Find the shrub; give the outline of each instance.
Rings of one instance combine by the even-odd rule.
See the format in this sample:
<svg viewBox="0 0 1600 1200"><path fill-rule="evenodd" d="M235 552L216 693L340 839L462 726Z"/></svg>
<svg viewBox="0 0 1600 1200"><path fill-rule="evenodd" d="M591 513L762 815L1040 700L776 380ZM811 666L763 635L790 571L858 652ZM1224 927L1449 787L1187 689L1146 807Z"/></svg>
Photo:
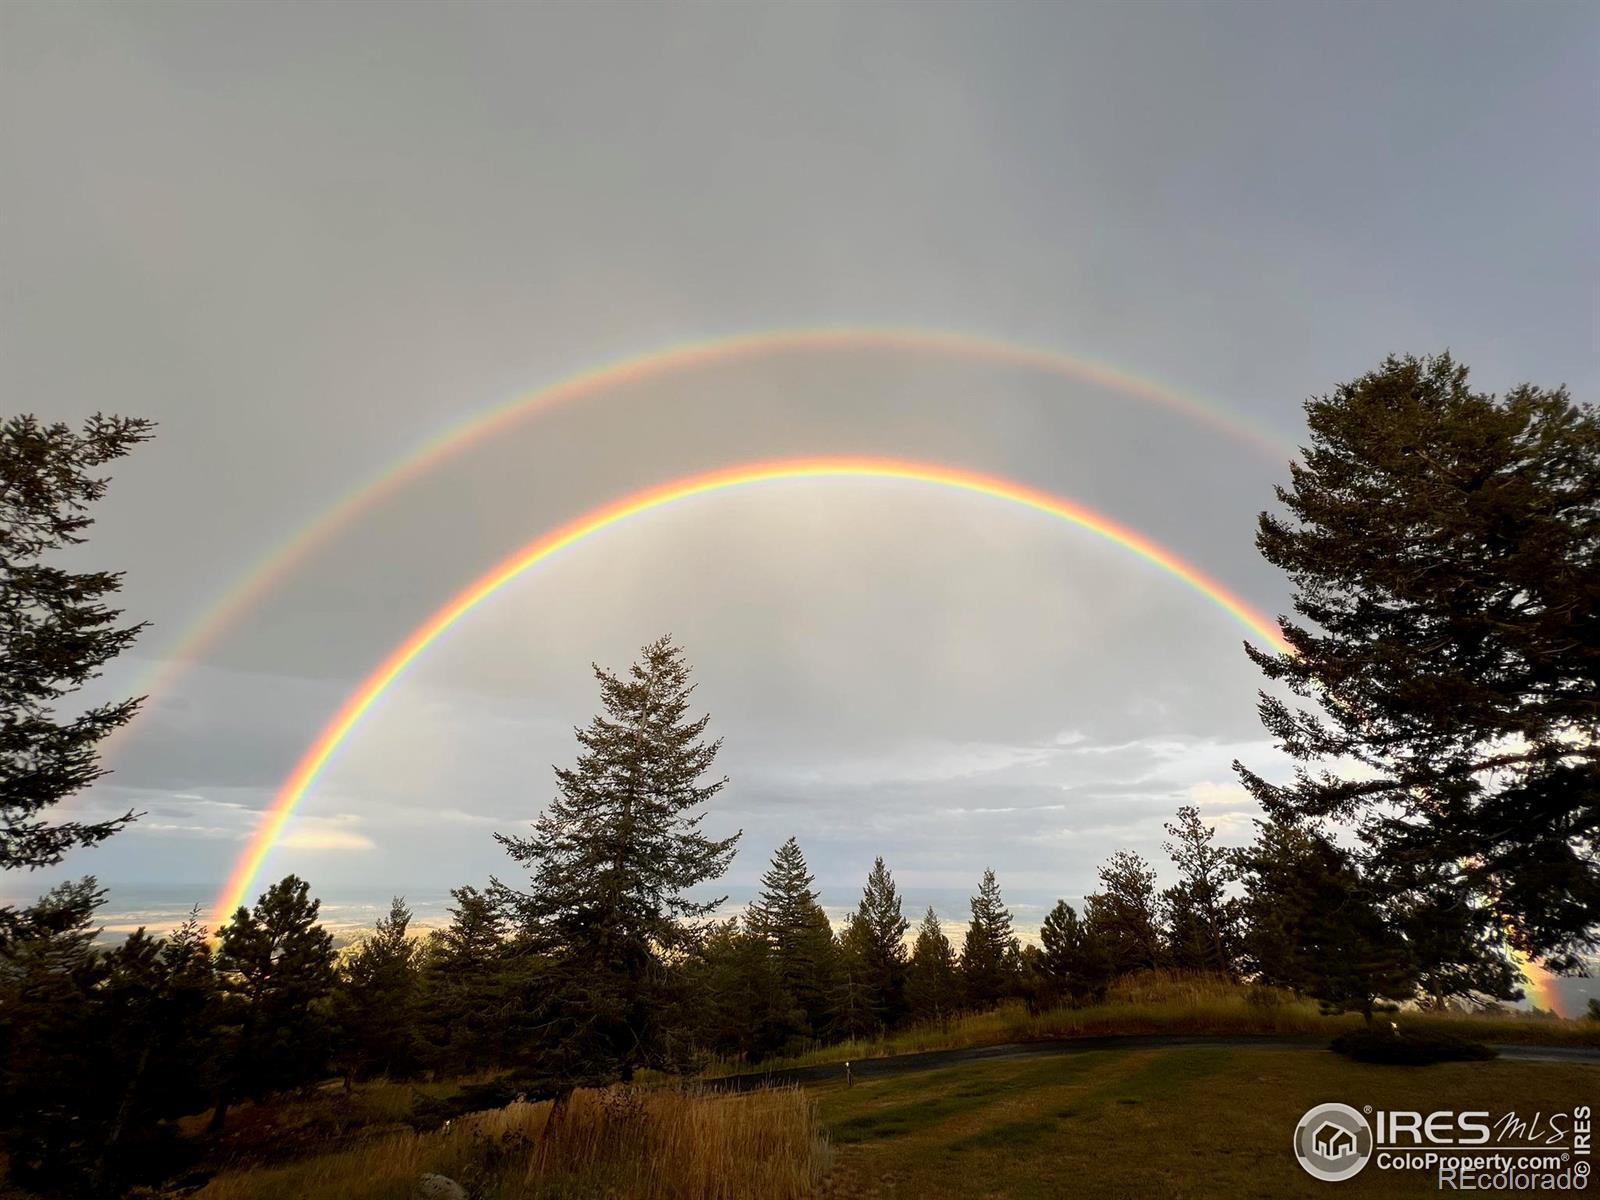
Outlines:
<svg viewBox="0 0 1600 1200"><path fill-rule="evenodd" d="M1278 989L1258 984L1251 984L1246 989L1244 995L1246 1005L1253 1010L1273 1011L1285 1006L1285 994Z"/></svg>
<svg viewBox="0 0 1600 1200"><path fill-rule="evenodd" d="M1423 1065L1446 1061L1472 1061L1494 1058L1497 1052L1489 1046L1442 1032L1404 1033L1393 1027L1351 1029L1335 1037L1330 1045L1333 1050L1361 1062L1389 1065Z"/></svg>

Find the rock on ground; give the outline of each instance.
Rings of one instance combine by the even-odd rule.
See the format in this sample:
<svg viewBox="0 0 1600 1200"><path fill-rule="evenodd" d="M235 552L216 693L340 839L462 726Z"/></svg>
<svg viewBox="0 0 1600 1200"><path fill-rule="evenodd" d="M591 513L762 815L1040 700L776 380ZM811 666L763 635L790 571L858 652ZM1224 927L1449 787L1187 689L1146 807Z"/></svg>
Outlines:
<svg viewBox="0 0 1600 1200"><path fill-rule="evenodd" d="M462 1186L446 1176L430 1173L421 1176L412 1194L413 1200L468 1200L468 1194Z"/></svg>

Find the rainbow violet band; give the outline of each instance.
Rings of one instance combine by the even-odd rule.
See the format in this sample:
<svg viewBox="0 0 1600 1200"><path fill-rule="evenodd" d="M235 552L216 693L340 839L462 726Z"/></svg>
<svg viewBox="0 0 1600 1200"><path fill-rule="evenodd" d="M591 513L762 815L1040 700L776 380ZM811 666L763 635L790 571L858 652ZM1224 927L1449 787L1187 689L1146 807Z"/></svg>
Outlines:
<svg viewBox="0 0 1600 1200"><path fill-rule="evenodd" d="M366 512L456 456L544 412L593 399L610 392L720 366L791 354L870 352L935 355L1068 378L1162 407L1215 429L1281 463L1297 455L1293 445L1247 423L1225 409L1107 363L1054 350L1024 346L986 336L904 327L845 327L756 332L664 347L562 378L548 386L478 412L438 434L351 491L257 562L162 654L162 664L140 681L134 692L158 696L167 692L184 670L252 610L271 589L316 550ZM126 734L119 730L108 744L108 749Z"/></svg>
<svg viewBox="0 0 1600 1200"><path fill-rule="evenodd" d="M489 596L552 555L629 518L693 497L771 481L809 479L860 479L909 481L1007 501L1066 521L1130 551L1193 589L1229 614L1252 635L1282 653L1291 650L1274 624L1222 585L1150 539L1074 501L1014 481L949 466L883 458L808 458L745 464L694 475L638 492L591 511L529 542L471 582L395 647L349 696L317 736L282 785L234 867L214 906L213 927L219 926L244 901L262 865L297 806L345 739L393 682L435 641Z"/></svg>

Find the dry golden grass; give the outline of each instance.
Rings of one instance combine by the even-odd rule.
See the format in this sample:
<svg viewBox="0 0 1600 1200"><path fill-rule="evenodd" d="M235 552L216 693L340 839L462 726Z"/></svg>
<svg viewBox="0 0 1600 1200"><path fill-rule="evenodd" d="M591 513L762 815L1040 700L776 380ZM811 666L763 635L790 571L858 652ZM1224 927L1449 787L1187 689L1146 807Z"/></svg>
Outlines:
<svg viewBox="0 0 1600 1200"><path fill-rule="evenodd" d="M882 1037L829 1044L791 1058L762 1061L759 1069L772 1070L927 1051L1093 1036L1136 1035L1299 1035L1331 1037L1362 1022L1358 1015L1323 1016L1316 1003L1273 988L1238 983L1221 976L1193 972L1151 971L1128 976L1114 984L1102 1003L1080 1008L1058 1008L1032 1015L1019 1003L1006 1004L991 1012L965 1015L944 1023L917 1025ZM1494 1014L1434 1013L1408 1011L1393 1018L1409 1029L1451 1032L1465 1038L1490 1043L1568 1044L1600 1047L1600 1023L1509 1011ZM707 1077L751 1071L750 1064L726 1061L708 1066Z"/></svg>
<svg viewBox="0 0 1600 1200"><path fill-rule="evenodd" d="M454 1179L480 1200L533 1200L540 1197L637 1197L652 1200L735 1200L756 1196L787 1200L814 1195L831 1160L830 1146L818 1123L814 1102L798 1089L772 1089L741 1096L721 1096L694 1090L616 1087L576 1092L551 1128L551 1103L522 1103L461 1119L432 1134L388 1134L353 1148L281 1165L223 1172L198 1194L204 1200L292 1200L324 1196L363 1200L407 1200L421 1174L437 1173Z"/></svg>

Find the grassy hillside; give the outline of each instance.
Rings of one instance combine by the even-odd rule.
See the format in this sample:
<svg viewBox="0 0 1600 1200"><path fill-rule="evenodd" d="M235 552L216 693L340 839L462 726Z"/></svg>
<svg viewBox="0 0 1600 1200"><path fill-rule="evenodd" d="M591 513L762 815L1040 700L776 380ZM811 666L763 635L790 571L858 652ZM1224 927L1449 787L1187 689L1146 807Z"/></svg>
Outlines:
<svg viewBox="0 0 1600 1200"><path fill-rule="evenodd" d="M1276 989L1234 983L1222 978L1166 972L1151 972L1117 982L1100 1005L1030 1014L1020 1003L991 1012L960 1017L945 1023L915 1026L880 1038L834 1043L794 1056L762 1061L760 1069L778 1069L926 1051L1077 1037L1124 1034L1227 1035L1267 1034L1328 1036L1361 1024L1361 1017L1351 1014L1335 1017L1321 1016L1317 1004ZM1484 1014L1404 1012L1389 1018L1412 1031L1440 1030L1483 1042L1600 1046L1600 1023L1508 1010ZM747 1062L712 1063L706 1073L713 1076L752 1070Z"/></svg>

